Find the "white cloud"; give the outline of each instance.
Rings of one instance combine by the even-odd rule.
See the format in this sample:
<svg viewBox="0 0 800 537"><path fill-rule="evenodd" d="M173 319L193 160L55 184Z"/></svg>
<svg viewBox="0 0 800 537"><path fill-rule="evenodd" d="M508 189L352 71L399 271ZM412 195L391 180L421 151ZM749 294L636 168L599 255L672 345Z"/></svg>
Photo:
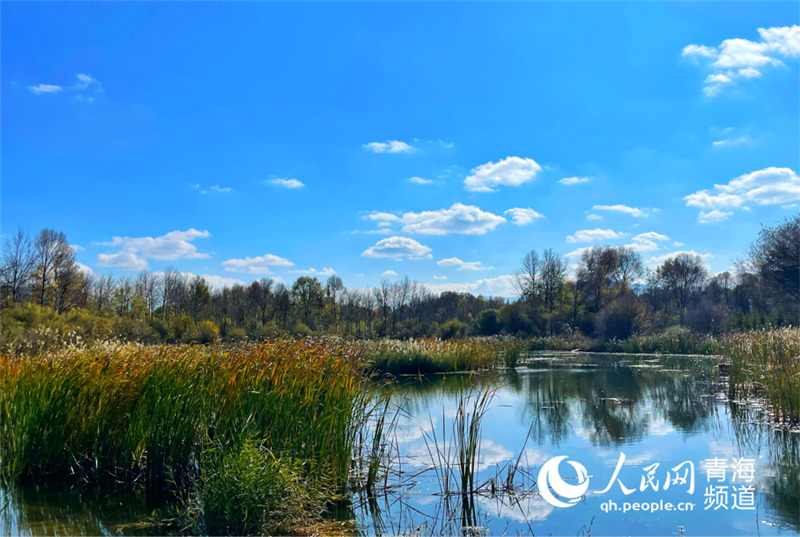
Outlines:
<svg viewBox="0 0 800 537"><path fill-rule="evenodd" d="M210 190L220 193L228 193L232 191L233 190L229 187L222 187L218 185L211 185Z"/></svg>
<svg viewBox="0 0 800 537"><path fill-rule="evenodd" d="M239 279L208 274L199 275L204 279L211 290L220 290L227 287L229 288L235 285L240 285L245 286L249 283ZM181 273L192 277L195 275L191 273Z"/></svg>
<svg viewBox="0 0 800 537"><path fill-rule="evenodd" d="M576 260L581 258L584 252L589 251L593 248L591 247L581 247L567 253L565 257Z"/></svg>
<svg viewBox="0 0 800 537"><path fill-rule="evenodd" d="M663 264L666 260L675 258L680 255L684 255L699 256L702 260L707 260L714 256L710 253L705 253L701 254L693 250L686 250L684 251L676 251L661 255L652 257L648 259L646 263L650 266L654 266Z"/></svg>
<svg viewBox="0 0 800 537"><path fill-rule="evenodd" d="M76 262L75 265L81 273L85 276L91 276L93 273L92 269L86 265Z"/></svg>
<svg viewBox="0 0 800 537"><path fill-rule="evenodd" d="M442 209L434 211L423 211L418 213L410 212L404 213L400 219L403 226L403 232L430 235L447 235L452 234L481 235L493 230L499 225L507 221L504 217L482 210L476 206L465 205L460 203L455 203L448 209Z"/></svg>
<svg viewBox="0 0 800 537"><path fill-rule="evenodd" d="M718 140L712 142L712 147L716 148L720 148L735 147L749 144L751 142L750 138L746 135L742 135L737 137L725 139Z"/></svg>
<svg viewBox="0 0 800 537"><path fill-rule="evenodd" d="M275 266L292 266L295 264L287 259L271 254L264 255L255 257L235 258L227 260L222 263L226 271L231 272L235 272L255 274L270 274L270 267Z"/></svg>
<svg viewBox="0 0 800 537"><path fill-rule="evenodd" d="M699 57L711 59L717 58L718 53L716 49L717 48L700 45L696 45L692 44L685 47L684 48L681 55L695 59Z"/></svg>
<svg viewBox="0 0 800 537"><path fill-rule="evenodd" d="M669 240L668 236L653 231L639 234L633 237L630 244L626 244L625 246L639 252L649 252L658 250L659 246L657 242Z"/></svg>
<svg viewBox="0 0 800 537"><path fill-rule="evenodd" d="M464 181L465 189L474 192L494 192L498 186L518 186L533 180L542 169L540 165L532 159L511 156L496 163L489 162L472 169L469 176Z"/></svg>
<svg viewBox="0 0 800 537"><path fill-rule="evenodd" d="M410 182L417 184L425 185L429 185L434 183L434 181L429 179L425 179L420 177L415 176L410 178L409 181Z"/></svg>
<svg viewBox="0 0 800 537"><path fill-rule="evenodd" d="M403 258L416 259L426 257L432 257L430 248L410 238L397 236L393 236L379 241L373 246L364 251L360 256L370 258L384 258L400 260Z"/></svg>
<svg viewBox="0 0 800 537"><path fill-rule="evenodd" d="M588 214L586 217L587 220L593 220L591 221L601 220L603 217L601 215L593 214Z"/></svg>
<svg viewBox="0 0 800 537"><path fill-rule="evenodd" d="M395 140L389 140L385 142L374 142L363 144L363 147L374 153L409 153L415 150L414 147L404 142Z"/></svg>
<svg viewBox="0 0 800 537"><path fill-rule="evenodd" d="M382 273L382 276L397 276L398 274L396 271L392 270L387 270Z"/></svg>
<svg viewBox="0 0 800 537"><path fill-rule="evenodd" d="M305 184L298 180L293 178L276 178L265 181L268 183L275 186L290 189L297 189L305 187Z"/></svg>
<svg viewBox="0 0 800 537"><path fill-rule="evenodd" d="M703 92L710 97L718 95L727 87L735 85L739 80L759 78L765 68L785 65L778 57L793 58L800 56L800 26L796 25L789 27L758 28L760 42L740 38L726 39L717 47L692 44L683 48L682 55L691 59L696 63L704 62L711 71L704 81Z"/></svg>
<svg viewBox="0 0 800 537"><path fill-rule="evenodd" d="M608 229L594 228L596 229L582 230L576 231L573 235L569 235L566 240L570 243L595 242L617 239L627 236L627 233L618 232Z"/></svg>
<svg viewBox="0 0 800 537"><path fill-rule="evenodd" d="M400 217L392 213L373 211L362 218L373 221L386 222L392 222L399 221Z"/></svg>
<svg viewBox="0 0 800 537"><path fill-rule="evenodd" d="M586 176L587 177L566 177L559 180L558 183L569 186L586 183L592 180L594 178Z"/></svg>
<svg viewBox="0 0 800 537"><path fill-rule="evenodd" d="M445 280L448 278L445 276L439 276L435 275L433 276L434 280Z"/></svg>
<svg viewBox="0 0 800 537"><path fill-rule="evenodd" d="M687 206L695 207L708 210L702 211L698 216L698 221L705 223L723 220L731 216L732 212L726 212L721 209L741 208L745 210L750 209L744 204L753 203L760 205L782 205L800 201L800 178L792 169L784 168L770 167L737 177L722 185L717 184L711 189L701 190L684 197Z"/></svg>
<svg viewBox="0 0 800 537"><path fill-rule="evenodd" d="M537 219L543 218L545 216L530 208L512 208L505 211L504 214L510 214L514 223L518 226L522 226L532 224Z"/></svg>
<svg viewBox="0 0 800 537"><path fill-rule="evenodd" d="M431 211L414 212L410 211L399 216L388 212L373 211L363 216L364 219L376 222L381 229L368 231L364 233L388 234L392 225L397 223L404 233L428 235L447 235L452 234L481 235L493 230L499 225L506 222L505 218L490 212L482 211L479 207L455 203L450 208Z"/></svg>
<svg viewBox="0 0 800 537"><path fill-rule="evenodd" d="M143 270L148 268L147 259L162 261L166 260L189 259L202 259L209 258L208 254L198 252L192 241L196 239L211 237L209 232L191 228L185 231L173 231L158 237L113 237L112 241L98 244L120 248L117 252L99 254L97 258L99 266L120 268L130 270Z"/></svg>
<svg viewBox="0 0 800 537"><path fill-rule="evenodd" d="M494 267L483 266L480 261L466 262L456 257L443 259L437 262L437 265L444 266L456 267L457 270L466 270L473 271L494 269Z"/></svg>
<svg viewBox="0 0 800 537"><path fill-rule="evenodd" d="M320 270L312 268L300 270L293 270L288 272L305 275L320 276L331 276L336 273L334 269L329 267L326 267Z"/></svg>
<svg viewBox="0 0 800 537"><path fill-rule="evenodd" d="M61 92L63 89L61 86L48 84L39 84L34 86L27 86L30 91L37 95Z"/></svg>
<svg viewBox="0 0 800 537"><path fill-rule="evenodd" d="M445 283L425 284L432 293L438 293L450 291L466 293L481 294L485 296L516 297L518 293L515 286L515 279L513 275L503 275L498 277L481 279L474 282L464 283Z"/></svg>
<svg viewBox="0 0 800 537"><path fill-rule="evenodd" d="M709 211L701 211L698 215L697 221L704 224L709 223L713 223L722 221L726 220L733 215L733 212L727 211L721 211L716 209Z"/></svg>
<svg viewBox="0 0 800 537"><path fill-rule="evenodd" d="M78 81L73 87L74 90L82 91L92 87L98 92L102 91L101 84L97 79L90 75L85 73L81 73L76 75Z"/></svg>
<svg viewBox="0 0 800 537"><path fill-rule="evenodd" d="M644 210L639 208L626 206L627 205L616 204L618 205L597 205L593 206L593 210L604 211L617 212L627 214L637 218L642 217L646 217L648 213Z"/></svg>

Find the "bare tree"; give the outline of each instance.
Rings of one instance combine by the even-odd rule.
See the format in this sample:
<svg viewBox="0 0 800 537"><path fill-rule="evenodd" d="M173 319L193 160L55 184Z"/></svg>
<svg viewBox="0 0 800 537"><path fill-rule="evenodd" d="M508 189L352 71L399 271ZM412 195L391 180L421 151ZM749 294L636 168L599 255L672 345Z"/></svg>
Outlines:
<svg viewBox="0 0 800 537"><path fill-rule="evenodd" d="M674 258L666 260L657 270L657 276L663 286L674 298L679 314L680 323L684 325L686 307L693 294L700 290L707 277L707 272L699 255L681 254Z"/></svg>
<svg viewBox="0 0 800 537"><path fill-rule="evenodd" d="M514 280L515 286L521 297L527 300L536 296L538 279L540 268L540 261L537 251L533 250L524 256L521 262L521 267L514 273Z"/></svg>
<svg viewBox="0 0 800 537"><path fill-rule="evenodd" d="M4 291L13 303L24 301L30 290L30 279L35 266L35 259L33 245L28 235L19 229L15 234L4 242L3 246L2 263L0 267L0 276Z"/></svg>

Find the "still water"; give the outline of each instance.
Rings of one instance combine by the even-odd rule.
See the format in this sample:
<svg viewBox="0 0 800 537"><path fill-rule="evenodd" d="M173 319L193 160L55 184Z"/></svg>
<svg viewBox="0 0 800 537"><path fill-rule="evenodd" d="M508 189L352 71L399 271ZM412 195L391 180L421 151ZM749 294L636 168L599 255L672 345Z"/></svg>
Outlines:
<svg viewBox="0 0 800 537"><path fill-rule="evenodd" d="M404 381L393 398L405 409L396 422L392 463L398 471L387 478L383 494L356 504L361 530L368 534L458 534L485 535L515 534L558 535L723 535L796 535L800 529L800 434L764 425L760 405L752 402L729 403L715 360L686 357L642 357L560 353L529 356L524 367L508 374L457 375ZM452 426L460 405L472 413L476 395L495 389L481 424L473 494L461 495L459 442ZM553 457L564 457L547 476L539 471ZM567 496L552 494L561 476ZM513 490L507 490L509 468L516 468Z"/></svg>
<svg viewBox="0 0 800 537"><path fill-rule="evenodd" d="M355 520L353 532L366 535L725 535L800 535L800 435L797 430L777 429L765 423L758 402L730 402L725 394L726 379L719 379L716 361L697 358L555 353L529 355L516 371L400 379L391 399L399 409L388 436L386 463L389 468L372 494L354 494L351 505L337 511L336 517ZM18 487L0 491L0 535L143 535L164 533L165 529L152 521L170 517L174 507L139 492L99 494L83 488ZM488 394L485 414L476 433L479 437L471 494L462 494L462 465L458 461L459 441L454 429L460 406L471 416L477 396Z"/></svg>

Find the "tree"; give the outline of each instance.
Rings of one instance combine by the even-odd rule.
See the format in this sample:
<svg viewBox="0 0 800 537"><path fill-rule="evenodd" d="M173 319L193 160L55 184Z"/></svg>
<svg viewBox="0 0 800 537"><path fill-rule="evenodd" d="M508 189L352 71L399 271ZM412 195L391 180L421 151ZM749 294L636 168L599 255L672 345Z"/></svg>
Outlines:
<svg viewBox="0 0 800 537"><path fill-rule="evenodd" d="M67 267L70 263L74 263L74 252L68 243L65 234L51 229L43 229L37 236L34 243L36 271L34 276L35 280L35 290L39 303L42 307L51 301L55 301L54 292L55 277L58 269Z"/></svg>
<svg viewBox="0 0 800 537"><path fill-rule="evenodd" d="M800 215L772 227L762 227L756 240L751 247L749 252L750 260L755 271L762 280L768 297L781 308L796 314L798 305L800 301Z"/></svg>
<svg viewBox="0 0 800 537"><path fill-rule="evenodd" d="M542 253L539 283L540 293L546 310L548 315L548 331L551 335L553 331L553 319L554 311L562 300L564 287L566 279L567 263L563 258L552 249L547 249Z"/></svg>
<svg viewBox="0 0 800 537"><path fill-rule="evenodd" d="M516 289L523 299L528 300L532 299L536 296L540 265L539 257L536 251L532 250L522 258L520 268L514 273L514 281Z"/></svg>
<svg viewBox="0 0 800 537"><path fill-rule="evenodd" d="M656 270L658 280L674 299L679 313L680 324L684 324L686 307L693 294L700 290L707 277L707 272L699 255L682 254L667 260Z"/></svg>
<svg viewBox="0 0 800 537"><path fill-rule="evenodd" d="M316 278L303 276L296 280L292 287L291 292L292 301L296 304L299 309L303 323L310 328L314 329L323 305L323 293L321 284Z"/></svg>
<svg viewBox="0 0 800 537"><path fill-rule="evenodd" d="M337 297L341 297L341 294L345 291L345 287L340 277L334 274L327 279L326 286L326 293L331 299L332 323L335 330L337 323Z"/></svg>
<svg viewBox="0 0 800 537"><path fill-rule="evenodd" d="M26 298L30 288L30 278L35 266L36 259L34 254L33 245L28 235L19 229L14 235L5 241L3 245L2 262L0 266L0 279L2 283L4 293L12 303L22 302Z"/></svg>

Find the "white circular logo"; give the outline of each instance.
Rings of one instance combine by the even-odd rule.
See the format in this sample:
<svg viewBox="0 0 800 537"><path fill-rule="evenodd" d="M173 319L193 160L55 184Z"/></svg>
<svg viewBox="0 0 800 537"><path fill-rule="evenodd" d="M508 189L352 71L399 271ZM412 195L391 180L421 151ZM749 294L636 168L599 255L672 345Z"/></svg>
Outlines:
<svg viewBox="0 0 800 537"><path fill-rule="evenodd" d="M572 466L577 473L576 481L578 485L571 485L565 482L559 473L558 469L559 463L563 460L568 458L568 456L560 456L549 459L541 468L538 475L539 494L550 504L557 507L570 507L579 501L588 489L589 484L589 480L586 468L582 464L572 461L568 461L568 464ZM569 500L565 502L557 499L555 495Z"/></svg>

